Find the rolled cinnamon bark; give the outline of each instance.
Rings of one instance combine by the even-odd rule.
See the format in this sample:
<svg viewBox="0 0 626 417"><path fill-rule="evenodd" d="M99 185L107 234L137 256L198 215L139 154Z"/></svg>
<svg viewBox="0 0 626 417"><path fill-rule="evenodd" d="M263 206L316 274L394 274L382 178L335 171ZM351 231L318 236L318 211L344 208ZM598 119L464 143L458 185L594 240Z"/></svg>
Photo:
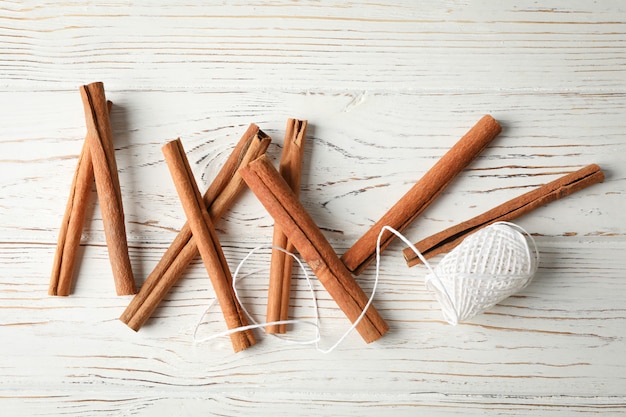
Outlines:
<svg viewBox="0 0 626 417"><path fill-rule="evenodd" d="M118 295L128 295L135 294L136 290L129 256L121 192L106 98L103 83L97 82L80 87L80 91L83 102L87 127L87 142L91 155L97 192L103 221L106 241L116 289Z"/></svg>
<svg viewBox="0 0 626 417"><path fill-rule="evenodd" d="M87 209L94 181L93 165L86 138L85 138L73 179L67 204L59 234L51 276L48 294L55 296L68 296L71 291L75 266ZM112 102L107 100L107 109L110 115Z"/></svg>
<svg viewBox="0 0 626 417"><path fill-rule="evenodd" d="M501 126L493 117L486 115L459 140L414 186L357 241L341 258L347 268L355 274L360 274L375 258L378 235L385 225L401 232L425 209L432 203L435 199L464 168L479 155L482 150L501 132ZM395 235L389 232L382 235L380 248L381 252L393 241Z"/></svg>
<svg viewBox="0 0 626 417"><path fill-rule="evenodd" d="M235 295L232 285L232 277L226 260L212 222L200 192L195 182L180 139L165 144L162 150L187 217L189 226L192 232L202 259L213 286L228 328L232 330L248 325L247 319ZM233 347L236 353L257 343L251 329L234 332L230 336Z"/></svg>
<svg viewBox="0 0 626 417"><path fill-rule="evenodd" d="M145 323L153 313L174 284L179 280L183 272L199 253L189 225L185 223L181 230L148 277L138 293L131 301L119 319L132 329L138 331ZM261 130L256 124L251 124L238 142L225 163L209 187L204 196L204 201L211 218L215 224L232 204L241 191L245 188L245 183L238 172L239 167L243 166L265 153L271 141L270 137Z"/></svg>
<svg viewBox="0 0 626 417"><path fill-rule="evenodd" d="M290 296L293 258L280 250L273 249L271 254L270 271L266 319L268 323L287 320L289 313ZM283 150L279 167L279 172L297 197L299 192L307 124L307 120L288 119ZM279 225L275 223L272 246L283 248L288 252L293 252L293 245L282 231ZM265 328L267 333L286 333L286 324L277 325L269 325Z"/></svg>
<svg viewBox="0 0 626 417"><path fill-rule="evenodd" d="M331 246L306 210L298 200L293 191L270 162L267 156L263 155L240 170L242 177L280 227L283 232L289 239L329 293L351 322L354 324L365 308L368 298L338 257ZM374 342L387 332L388 325L371 304L356 328L366 343Z"/></svg>
<svg viewBox="0 0 626 417"><path fill-rule="evenodd" d="M493 223L500 221L510 221L537 208L564 197L604 180L604 174L598 165L592 164L566 175L529 192L506 202L480 215L426 238L414 245L427 260L441 253L449 252L471 234ZM403 253L409 267L422 263L412 248L404 248Z"/></svg>

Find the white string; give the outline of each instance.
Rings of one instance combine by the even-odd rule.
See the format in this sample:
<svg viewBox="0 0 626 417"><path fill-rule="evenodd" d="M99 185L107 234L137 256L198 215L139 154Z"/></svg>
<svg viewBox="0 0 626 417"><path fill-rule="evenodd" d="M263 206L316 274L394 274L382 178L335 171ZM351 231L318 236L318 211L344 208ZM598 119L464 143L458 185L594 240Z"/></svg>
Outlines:
<svg viewBox="0 0 626 417"><path fill-rule="evenodd" d="M389 226L385 225L381 229L377 238L376 249L375 277L372 292L368 301L359 316L345 333L327 350L319 350L324 353L329 353L342 343L345 338L353 331L363 318L374 299L376 292L380 276L381 244L382 237L385 231L389 231L398 237L404 243L411 248L430 271L434 273L433 269L420 252L407 238L398 231Z"/></svg>
<svg viewBox="0 0 626 417"><path fill-rule="evenodd" d="M388 226L384 226L378 235L376 247L376 267L375 278L371 295L359 316L345 332L341 335L337 341L328 348L324 349L320 347L320 325L317 302L311 280L303 264L298 257L291 253L280 247L269 245L260 245L251 250L241 261L233 273L232 282L235 296L245 314L253 324L232 329L211 335L199 340L196 335L204 317L216 302L215 297L211 302L201 316L193 332L193 339L195 343L200 343L229 335L241 331L281 324L303 324L315 326L315 336L312 340L296 341L282 337L276 334L270 334L290 344L315 344L316 350L322 353L329 353L336 349L350 334L358 325L362 320L373 301L375 296L379 280L380 270L380 243L382 236L385 231L389 231L393 233L401 239L407 244L414 247L408 240L397 231ZM285 253L295 259L303 272L309 288L314 309L314 322L297 319L270 322L258 323L247 310L241 300L236 286L237 282L237 277L241 268L251 255L262 249L270 249L276 249ZM417 255L423 258L419 251Z"/></svg>
<svg viewBox="0 0 626 417"><path fill-rule="evenodd" d="M460 320L467 319L493 305L485 303L479 304L475 299L471 305L466 304L461 306L456 304L454 300L464 296L462 287L450 286L455 294L450 294L446 286L441 278L425 261L419 254L417 248L412 248L429 269L430 273L425 278L425 285L434 287L435 293L439 295L443 295L443 298L437 297L441 304L442 310L447 321L451 324L456 325ZM534 238L524 229L520 226L509 222L502 221L496 222L477 232L476 236L490 228L502 225L512 228L511 233L519 232L522 237L526 242L531 241L534 256L530 253L531 249L527 243L524 248L524 254L526 258L528 267L524 273L514 274L506 274L508 280L524 280L522 285L508 292L517 292L524 288L530 283L539 263L539 252ZM464 279L475 278L473 279L488 280L498 277L498 271L488 271L483 273L475 272L458 274ZM458 261L470 268L467 257L471 255L470 251L464 251L465 262ZM438 269L446 263L447 257L452 255L456 252L453 251L446 256L438 266ZM492 248L480 248L481 251L489 252ZM487 262L486 256L477 256L477 258L482 259ZM461 245L470 241L469 240L463 242ZM501 295L505 298L509 295Z"/></svg>
<svg viewBox="0 0 626 417"><path fill-rule="evenodd" d="M385 231L391 232L413 251L430 272L427 276L425 282L435 286L446 297L442 300L457 319L459 314L450 294L430 264L419 250L401 233L389 226L383 226L377 238L376 249L376 258L375 277L372 291L367 303L358 317L352 324L339 338L336 342L326 349L320 347L321 336L320 331L320 322L317 301L311 279L304 265L297 256L280 247L269 245L260 245L251 250L240 262L233 274L232 283L235 296L242 309L252 324L213 334L201 339L197 339L197 332L203 321L204 317L216 302L215 297L202 314L193 332L193 340L197 343L201 343L242 331L276 325L291 324L303 324L312 326L316 329L313 339L300 341L286 338L276 334L270 334L288 344L297 344L304 345L315 344L316 350L323 353L330 353L338 347L360 323L374 300L380 278L381 240ZM296 261L303 272L310 292L314 313L314 322L298 319L284 320L260 323L255 320L245 307L241 300L236 286L240 269L250 256L262 249L276 249L292 257ZM532 243L535 256L532 268L536 269L539 259L539 253L535 241L529 233L516 224L507 222L497 222L493 224L504 224L517 229ZM533 259L527 246L526 250L528 259Z"/></svg>
<svg viewBox="0 0 626 417"><path fill-rule="evenodd" d="M316 343L320 340L320 332L318 308L313 286L310 278L302 262L292 253L287 251L283 248L271 245L259 245L250 251L241 261L234 272L232 278L232 284L235 296L242 309L252 324L231 329L218 333L216 333L201 339L197 339L197 333L204 317L208 312L217 302L216 298L213 299L202 314L199 321L194 330L193 335L193 339L195 343L201 343L226 336L238 332L253 329L276 325L300 324L311 325L315 327L315 335L314 339L301 341L289 339L276 334L270 334L273 336L280 339L289 344L300 344L304 345ZM299 319L272 321L273 322L258 323L248 311L245 307L241 300L236 286L240 269L250 256L263 249L276 249L292 257L298 264L302 270L310 291L314 314L314 322Z"/></svg>
<svg viewBox="0 0 626 417"><path fill-rule="evenodd" d="M427 268L432 276L437 277L437 275L431 265L413 243L410 242L406 237L396 230L388 226L384 226L379 234L376 249L376 278L378 279L380 259L380 242L382 234L385 230L387 230L393 233L417 255L420 260ZM449 294L446 289L442 285L442 292L446 297L450 307L456 314L456 309Z"/></svg>
<svg viewBox="0 0 626 417"><path fill-rule="evenodd" d="M275 249L292 257L298 264L302 270L310 292L314 315L314 323L308 321L300 320L282 320L262 323L258 323L248 311L242 303L236 286L238 273L240 269L248 258L256 251L254 250L248 253L242 260L237 267L233 275L233 281L232 283L235 296L245 314L252 323L253 328L257 328L277 325L302 323L315 326L315 336L312 340L306 341L299 341L285 338L277 334L272 334L272 336L282 340L290 344L311 344L316 343L320 340L319 319L318 308L313 286L310 278L303 264L297 256L290 252L280 247L271 245L262 245L255 248L257 251L264 248L269 249Z"/></svg>

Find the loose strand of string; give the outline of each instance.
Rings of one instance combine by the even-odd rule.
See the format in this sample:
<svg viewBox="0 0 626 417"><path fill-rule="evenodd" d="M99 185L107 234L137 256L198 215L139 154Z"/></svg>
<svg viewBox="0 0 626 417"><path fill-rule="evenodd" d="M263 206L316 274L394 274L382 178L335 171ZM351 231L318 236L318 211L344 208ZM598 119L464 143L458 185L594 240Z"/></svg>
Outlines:
<svg viewBox="0 0 626 417"><path fill-rule="evenodd" d="M398 231L388 225L384 225L378 235L376 244L375 269L375 277L371 295L368 300L361 313L358 317L348 329L331 347L326 350L319 350L324 353L330 353L341 344L356 327L363 318L374 299L380 278L381 246L382 237L385 231L391 232L414 251L421 261L426 265L430 272L434 274L434 271L423 255L407 238Z"/></svg>
<svg viewBox="0 0 626 417"><path fill-rule="evenodd" d="M379 234L376 249L376 273L378 277L380 258L380 241L384 230L387 230L394 234L416 254L420 260L426 267L430 273L430 276L437 277L437 274L430 264L414 244L409 241L406 237L396 230L388 226L384 226ZM449 307L453 312L453 314L458 315L453 299L447 290L444 285L440 285L440 291L446 297L443 301L447 303ZM440 280L438 283L441 284Z"/></svg>
<svg viewBox="0 0 626 417"><path fill-rule="evenodd" d="M314 290L310 277L304 265L296 255L280 247L269 245L260 245L254 248L242 259L233 273L232 282L234 294L242 309L252 324L213 334L200 339L197 338L197 333L203 321L204 317L216 302L215 297L202 314L193 332L193 339L196 344L227 336L236 332L282 324L301 324L310 325L315 328L315 336L310 340L299 341L285 338L276 334L270 334L288 344L297 344L304 345L315 344L316 350L322 353L329 353L335 350L352 332L361 321L374 300L380 278L381 238L385 231L392 232L406 244L412 247L428 268L432 271L430 266L412 243L396 230L388 226L384 226L378 236L376 246L376 264L375 277L371 294L361 313L346 331L328 348L322 348L320 344L321 338L319 313ZM295 319L258 323L246 308L240 297L236 286L240 269L251 256L262 249L276 249L290 256L295 259L303 273L311 294L311 298L314 311L314 322L300 319Z"/></svg>
<svg viewBox="0 0 626 417"><path fill-rule="evenodd" d="M306 341L300 341L285 338L277 334L272 334L272 336L282 340L290 344L310 344L317 343L320 339L320 333L319 318L317 300L311 279L304 265L296 255L280 247L271 245L261 245L256 248L257 251L265 248L278 250L290 256L296 261L303 272L311 296L311 300L313 308L314 322L312 323L308 321L295 319L291 320L282 320L262 323L258 323L245 307L240 298L236 284L240 269L247 260L255 251L252 251L245 256L234 271L232 284L235 296L245 314L252 323L251 328L258 328L276 325L291 324L301 323L314 326L315 328L315 336L312 340Z"/></svg>
<svg viewBox="0 0 626 417"><path fill-rule="evenodd" d="M438 300L443 303L442 308L452 315L449 322L453 324L457 323L460 316L454 299L438 275L420 251L401 233L389 226L385 225L381 229L376 241L376 258L375 277L370 297L359 316L343 334L328 348L324 349L320 347L321 336L320 327L320 321L316 296L311 279L304 265L296 255L280 247L269 245L260 245L251 250L240 262L233 274L232 283L234 294L242 309L252 324L213 334L201 339L197 339L197 332L203 321L204 317L216 302L215 297L202 314L193 332L193 339L197 344L225 336L241 331L283 324L290 325L301 324L313 326L315 330L314 338L307 340L295 340L286 338L276 334L270 334L288 344L310 345L314 343L316 350L325 353L329 353L336 349L350 334L362 320L374 300L380 279L381 241L383 235L386 231L392 233L411 249L431 273L426 276L425 283L433 286L444 298ZM258 323L245 307L240 297L236 286L240 270L247 260L255 253L263 249L273 249L281 251L295 259L303 273L310 292L314 318L313 322L307 320L295 319ZM534 239L528 232L516 224L507 222L496 222L490 226L505 225L517 230L531 243L534 251L534 259L530 252L531 248L526 244L525 253L530 263L529 272L532 276L537 267L539 260L539 253ZM522 288L531 283L529 278Z"/></svg>
<svg viewBox="0 0 626 417"><path fill-rule="evenodd" d="M201 343L233 334L242 331L276 325L288 325L299 324L310 325L315 328L315 337L310 340L306 340L302 341L289 339L276 334L270 334L288 344L297 344L304 345L317 343L320 339L320 332L318 308L313 286L309 274L299 258L292 253L280 247L271 245L259 245L251 250L240 262L234 272L232 278L232 285L235 297L240 305L242 310L252 323L246 326L242 326L217 333L198 339L197 334L204 317L217 302L216 298L213 299L202 314L199 321L195 327L193 334L193 339L195 343ZM314 322L298 319L282 320L262 323L258 323L245 307L239 295L236 284L243 278L238 278L240 270L247 260L254 254L259 251L265 249L273 249L278 250L292 257L298 264L304 275L311 296L314 318Z"/></svg>

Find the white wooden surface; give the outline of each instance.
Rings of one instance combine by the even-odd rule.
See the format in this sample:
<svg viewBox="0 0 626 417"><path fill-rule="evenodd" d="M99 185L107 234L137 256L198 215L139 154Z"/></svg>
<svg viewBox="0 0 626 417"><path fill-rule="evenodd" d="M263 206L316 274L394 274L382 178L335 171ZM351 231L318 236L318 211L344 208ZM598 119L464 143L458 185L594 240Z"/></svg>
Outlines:
<svg viewBox="0 0 626 417"><path fill-rule="evenodd" d="M5 416L70 415L109 416L232 415L341 415L366 416L531 415L626 415L626 214L624 208L626 188L626 5L620 1L451 1L433 2L390 1L366 3L301 1L232 2L175 1L1 2L0 13L0 408ZM117 319L131 298L115 296L95 193L86 228L74 293L66 298L47 297L47 286L59 227L84 133L84 122L78 86L101 80L115 105L112 116L133 267L140 286L185 219L159 148L167 141L181 136L201 187L205 188L247 125L253 121L274 138L268 154L278 161L287 117L310 120L301 198L340 255L483 115L489 112L504 125L504 132L405 233L415 241L591 162L601 165L608 180L519 219L518 223L536 236L541 253L540 270L530 287L468 323L453 327L444 323L433 297L423 288L424 267L406 268L397 242L384 255L376 305L392 327L387 336L369 346L353 334L334 352L324 355L310 346L294 346L258 333L260 344L234 355L226 338L195 344L191 334L214 293L198 259L140 332L134 333ZM252 247L270 240L273 221L248 191L218 226L227 257L233 269ZM247 306L262 320L266 301L268 255L262 253L251 258L241 290ZM324 347L331 344L349 324L317 283ZM294 313L307 317L312 313L302 273L296 273ZM224 330L215 307L198 333L200 337ZM375 273L371 268L358 279L366 290L371 289ZM309 328L297 328L294 335L309 338Z"/></svg>

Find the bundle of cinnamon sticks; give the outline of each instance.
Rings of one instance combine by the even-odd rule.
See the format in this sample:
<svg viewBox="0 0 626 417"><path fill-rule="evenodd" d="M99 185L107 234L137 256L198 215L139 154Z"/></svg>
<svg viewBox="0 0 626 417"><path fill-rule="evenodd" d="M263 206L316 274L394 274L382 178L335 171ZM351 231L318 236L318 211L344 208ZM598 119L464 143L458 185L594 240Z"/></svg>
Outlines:
<svg viewBox="0 0 626 417"><path fill-rule="evenodd" d="M106 100L103 83L97 82L80 87L80 91L84 109L87 128L87 133L75 173L58 241L49 288L49 295L65 296L70 295L76 259L94 177L100 204L107 246L117 293L119 295L135 294L136 290L128 251L121 192L109 118L112 104Z"/></svg>
<svg viewBox="0 0 626 417"><path fill-rule="evenodd" d="M378 236L385 225L401 231L408 227L481 152L502 131L499 123L489 115L482 118L347 251L339 257L298 198L307 126L307 120L288 119L281 161L277 170L266 155L271 138L254 124L250 125L203 196L196 184L180 138L168 143L162 149L187 219L171 245L119 319L136 332L143 326L185 269L197 255L201 256L223 313L235 352L243 350L257 343L252 330L243 328L249 323L234 292L230 270L214 226L247 186L257 197L275 221L273 245L291 252L297 251L366 342L373 342L383 336L390 328L352 276L365 270L375 257ZM59 237L49 288L49 295L66 295L70 293L82 228L94 178L101 209L107 244L116 290L119 295L136 294L128 250L120 188L109 117L112 103L106 100L102 82L80 87L85 113L87 133L75 173ZM427 258L452 249L468 235L496 221L511 220L536 208L603 180L604 176L598 165L590 165L490 210L481 215L422 240L415 245ZM270 267L267 313L267 323L284 322L289 318L292 259L281 250L273 249ZM388 247L395 235L382 233L380 243L380 252ZM407 248L403 253L410 267L419 262L412 250ZM285 324L271 324L265 329L269 333L286 333Z"/></svg>

